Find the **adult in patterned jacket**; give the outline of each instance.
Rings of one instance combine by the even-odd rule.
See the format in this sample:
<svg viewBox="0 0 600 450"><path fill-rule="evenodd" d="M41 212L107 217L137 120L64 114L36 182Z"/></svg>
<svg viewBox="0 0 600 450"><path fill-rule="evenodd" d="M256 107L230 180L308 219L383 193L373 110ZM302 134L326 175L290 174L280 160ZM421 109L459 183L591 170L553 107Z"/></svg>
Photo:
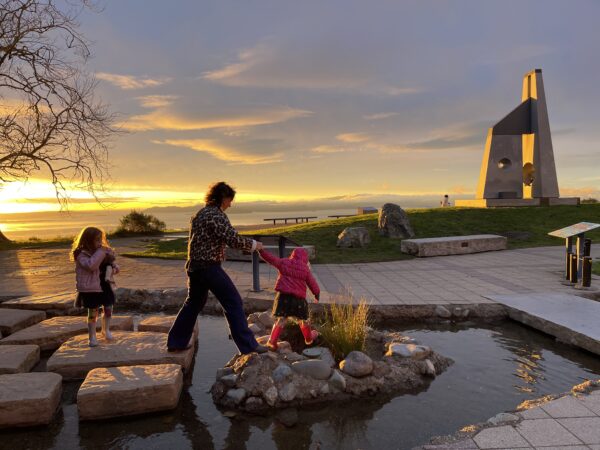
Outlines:
<svg viewBox="0 0 600 450"><path fill-rule="evenodd" d="M190 341L198 315L202 310L207 300L209 290L213 293L222 306L234 341L242 355L254 352L263 353L267 351L266 347L258 344L248 325L244 311L241 297L233 282L220 265L225 258L225 246L251 251L262 249L262 243L239 235L233 227L224 211L230 207L236 192L233 188L224 182L219 182L210 186L205 198L206 205L191 219L186 267L188 278L188 295L175 320L168 334L167 345L169 351L184 350L191 347Z"/></svg>

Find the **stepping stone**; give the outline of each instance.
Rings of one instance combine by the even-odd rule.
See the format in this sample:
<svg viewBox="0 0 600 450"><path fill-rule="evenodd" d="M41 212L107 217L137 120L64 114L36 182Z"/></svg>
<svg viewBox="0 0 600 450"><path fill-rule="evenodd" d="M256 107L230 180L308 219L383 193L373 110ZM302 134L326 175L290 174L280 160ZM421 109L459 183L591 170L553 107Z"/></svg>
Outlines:
<svg viewBox="0 0 600 450"><path fill-rule="evenodd" d="M40 348L36 345L4 345L0 347L0 374L11 374L28 372L36 365L40 358Z"/></svg>
<svg viewBox="0 0 600 450"><path fill-rule="evenodd" d="M48 316L69 315L75 314L82 309L74 307L74 301L76 297L76 293L72 292L65 292L65 293L36 296L28 296L10 300L0 303L1 308L36 310L46 311Z"/></svg>
<svg viewBox="0 0 600 450"><path fill-rule="evenodd" d="M39 346L42 351L56 349L70 338L76 335L85 334L86 340L88 331L86 317L82 316L62 316L48 319L27 328L19 331L1 340L0 345L15 345L34 344ZM133 330L133 316L128 316L114 315L111 324L111 330L122 330L129 331ZM97 330L101 330L101 320L97 320ZM99 341L103 339L99 334Z"/></svg>
<svg viewBox="0 0 600 450"><path fill-rule="evenodd" d="M63 344L49 359L47 365L47 370L61 374L66 379L84 379L90 370L102 367L114 367L132 365L180 364L185 371L190 367L194 352L193 348L179 352L167 352L165 333L147 332L116 332L112 333L115 339L109 343L99 339L99 346L90 348L87 335L75 336Z"/></svg>
<svg viewBox="0 0 600 450"><path fill-rule="evenodd" d="M91 420L142 414L173 409L177 407L182 389L183 383L183 377L181 366L176 364L161 364L157 365L141 365L94 369L89 372L77 394L77 402L80 420Z"/></svg>
<svg viewBox="0 0 600 450"><path fill-rule="evenodd" d="M0 375L0 428L45 425L50 423L59 405L62 391L62 377L56 373L38 372L24 373L4 375Z"/></svg>
<svg viewBox="0 0 600 450"><path fill-rule="evenodd" d="M2 336L7 336L19 330L23 329L39 322L46 318L45 312L41 311L34 311L18 309L12 309L2 308L0 311L0 332Z"/></svg>
<svg viewBox="0 0 600 450"><path fill-rule="evenodd" d="M157 315L155 316L149 316L140 321L138 327L138 331L147 331L164 333L168 333L177 315ZM194 329L194 336L198 336L199 330L198 322L197 320Z"/></svg>

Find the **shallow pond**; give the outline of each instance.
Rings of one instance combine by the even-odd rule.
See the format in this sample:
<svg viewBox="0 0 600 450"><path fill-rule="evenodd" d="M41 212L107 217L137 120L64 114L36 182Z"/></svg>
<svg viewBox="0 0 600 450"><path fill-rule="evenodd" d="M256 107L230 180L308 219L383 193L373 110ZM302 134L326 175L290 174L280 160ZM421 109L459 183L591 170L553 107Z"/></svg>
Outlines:
<svg viewBox="0 0 600 450"><path fill-rule="evenodd" d="M8 431L0 432L0 448L67 449L117 448L122 449L261 449L408 449L425 442L433 435L450 434L465 425L486 420L499 412L513 409L523 400L566 391L583 380L600 378L600 358L556 342L550 337L511 322L503 322L493 325L472 324L468 326L400 326L394 328L430 346L439 353L454 359L455 364L433 381L426 390L392 398L366 401L362 400L335 406L331 405L300 412L297 426L288 429L274 418L227 417L216 409L208 392L213 382L216 369L228 361L236 349L229 339L224 318L200 317L200 343L193 372L188 378L178 409L173 412L138 418L95 423L79 423L75 400L79 383L65 383L62 411L49 427L16 432Z"/></svg>

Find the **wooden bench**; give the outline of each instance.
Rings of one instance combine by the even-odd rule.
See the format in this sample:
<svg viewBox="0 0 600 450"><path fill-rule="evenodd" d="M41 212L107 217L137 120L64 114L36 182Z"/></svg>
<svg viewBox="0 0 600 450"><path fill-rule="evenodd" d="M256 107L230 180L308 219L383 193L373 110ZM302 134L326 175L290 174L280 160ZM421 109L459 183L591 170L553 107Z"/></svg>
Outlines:
<svg viewBox="0 0 600 450"><path fill-rule="evenodd" d="M401 252L419 257L423 257L466 254L488 251L503 250L507 248L507 238L503 236L493 235L470 235L466 236L457 236L416 239L406 239L401 242Z"/></svg>
<svg viewBox="0 0 600 450"><path fill-rule="evenodd" d="M335 219L342 217L353 217L357 215L355 214L340 214L338 215L328 215L329 218L337 218Z"/></svg>
<svg viewBox="0 0 600 450"><path fill-rule="evenodd" d="M308 223L309 219L317 219L317 216L303 216L299 217L294 217L272 218L267 218L262 220L267 221L273 221L273 225L276 225L277 220L278 221L284 221L285 224L287 224L289 219L290 220L295 220L295 223L301 223L305 222Z"/></svg>

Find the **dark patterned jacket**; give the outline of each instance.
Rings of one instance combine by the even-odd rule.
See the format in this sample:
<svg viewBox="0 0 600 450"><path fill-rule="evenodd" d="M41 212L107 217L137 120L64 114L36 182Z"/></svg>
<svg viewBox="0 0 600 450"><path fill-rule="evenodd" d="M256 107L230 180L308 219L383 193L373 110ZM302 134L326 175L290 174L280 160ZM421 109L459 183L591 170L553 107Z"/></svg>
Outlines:
<svg viewBox="0 0 600 450"><path fill-rule="evenodd" d="M226 214L218 206L206 206L199 211L191 220L188 248L188 269L200 266L205 263L218 263L224 261L225 257L225 246L250 251L255 249L256 245L253 239L240 236L231 224Z"/></svg>

